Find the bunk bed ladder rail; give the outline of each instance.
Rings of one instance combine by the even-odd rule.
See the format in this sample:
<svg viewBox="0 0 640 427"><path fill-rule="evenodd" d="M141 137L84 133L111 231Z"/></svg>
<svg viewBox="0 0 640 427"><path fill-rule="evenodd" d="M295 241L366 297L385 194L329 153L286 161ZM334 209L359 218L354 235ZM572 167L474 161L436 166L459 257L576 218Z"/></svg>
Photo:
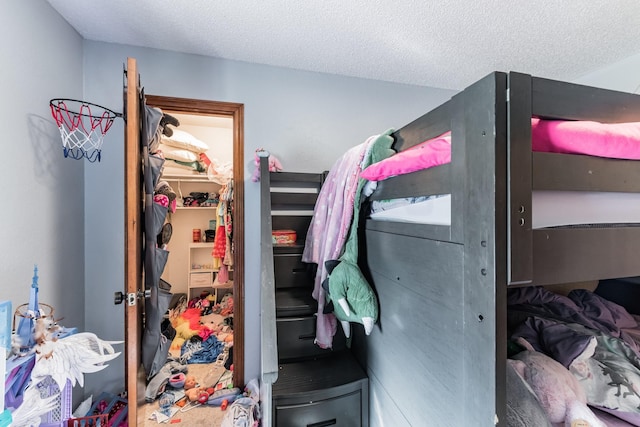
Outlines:
<svg viewBox="0 0 640 427"><path fill-rule="evenodd" d="M272 384L278 379L278 359L276 326L274 272L272 233L270 180L268 163L268 153L263 152L267 157L260 157L260 174L261 228L261 285L260 289L261 293L260 305L261 309L261 328L260 332L261 342L261 402L263 426L271 427L272 413Z"/></svg>

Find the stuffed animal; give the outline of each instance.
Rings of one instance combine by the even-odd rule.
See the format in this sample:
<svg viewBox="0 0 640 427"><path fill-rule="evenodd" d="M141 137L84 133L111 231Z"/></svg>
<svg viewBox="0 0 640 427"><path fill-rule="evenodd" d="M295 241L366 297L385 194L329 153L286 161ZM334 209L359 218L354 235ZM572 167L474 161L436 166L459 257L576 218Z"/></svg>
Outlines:
<svg viewBox="0 0 640 427"><path fill-rule="evenodd" d="M541 427L552 427L545 411L539 401L535 393L524 379L516 371L512 363L514 361L508 359L506 366L506 425L510 427L528 427L532 426Z"/></svg>
<svg viewBox="0 0 640 427"><path fill-rule="evenodd" d="M553 423L563 423L567 427L607 427L604 423L600 421L587 405L586 395L575 377L561 364L545 354L535 351L531 345L520 337L517 342L527 349L513 356L509 362L520 376L527 382L538 398L549 419Z"/></svg>
<svg viewBox="0 0 640 427"><path fill-rule="evenodd" d="M261 148L256 150L254 160L255 165L255 169L252 178L252 182L258 182L260 179L260 157L268 157L268 168L270 172L279 172L283 170L282 164L276 157L272 155L267 151Z"/></svg>
<svg viewBox="0 0 640 427"><path fill-rule="evenodd" d="M330 296L335 316L341 323L346 337L350 338L350 322L361 323L364 327L365 334L369 335L373 329L374 324L378 317L378 302L375 294L357 265L347 260L330 260L324 263L329 275L322 284L326 292Z"/></svg>

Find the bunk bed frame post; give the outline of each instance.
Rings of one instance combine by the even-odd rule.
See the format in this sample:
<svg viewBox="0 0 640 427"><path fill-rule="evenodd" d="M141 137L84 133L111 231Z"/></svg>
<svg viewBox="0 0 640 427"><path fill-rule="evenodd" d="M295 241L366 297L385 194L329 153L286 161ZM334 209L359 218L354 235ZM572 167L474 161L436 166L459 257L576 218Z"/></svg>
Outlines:
<svg viewBox="0 0 640 427"><path fill-rule="evenodd" d="M507 102L507 133L508 143L507 147L508 175L506 180L508 187L507 248L508 284L527 284L533 281L533 261L529 255L533 249L532 222L532 199L531 195L532 181L531 123L532 111L531 76L513 72L508 75Z"/></svg>
<svg viewBox="0 0 640 427"><path fill-rule="evenodd" d="M263 427L271 427L273 418L272 407L272 384L276 382L278 377L278 357L276 324L274 263L272 237L271 233L272 227L270 181L270 177L268 161L268 152L266 156L260 154L260 189L261 211L261 257L260 261L261 269L260 304L261 321L260 338L260 357L261 369L260 394L262 402L263 420Z"/></svg>
<svg viewBox="0 0 640 427"><path fill-rule="evenodd" d="M464 134L458 139L452 134L452 140L464 146L466 162L464 189L454 188L454 193L464 194L464 212L452 217L452 228L466 218L464 226L464 330L463 335L464 425L503 425L506 420L506 311L507 253L506 207L507 195L506 92L507 78L504 73L493 73L467 88L462 94L463 111L462 116L454 115L453 131L458 129L457 121L462 119L464 123ZM461 158L452 157L452 162L461 161ZM454 170L460 166L453 164Z"/></svg>

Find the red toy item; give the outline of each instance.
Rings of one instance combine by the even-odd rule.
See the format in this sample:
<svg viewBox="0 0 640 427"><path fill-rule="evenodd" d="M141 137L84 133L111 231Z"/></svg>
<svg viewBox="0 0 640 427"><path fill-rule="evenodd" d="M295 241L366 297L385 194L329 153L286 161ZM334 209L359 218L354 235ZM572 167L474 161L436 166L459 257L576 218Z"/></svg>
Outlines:
<svg viewBox="0 0 640 427"><path fill-rule="evenodd" d="M197 401L202 404L208 403L206 402L208 401L210 394L205 391L204 390L199 393Z"/></svg>
<svg viewBox="0 0 640 427"><path fill-rule="evenodd" d="M221 404L220 409L223 411L227 409L228 404L228 400L226 399L224 399Z"/></svg>

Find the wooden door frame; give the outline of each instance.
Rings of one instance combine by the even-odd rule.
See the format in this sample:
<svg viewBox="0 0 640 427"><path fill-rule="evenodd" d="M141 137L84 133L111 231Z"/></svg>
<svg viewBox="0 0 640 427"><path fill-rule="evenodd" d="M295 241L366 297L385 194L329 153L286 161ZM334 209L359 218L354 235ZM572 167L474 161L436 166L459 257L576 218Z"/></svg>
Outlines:
<svg viewBox="0 0 640 427"><path fill-rule="evenodd" d="M124 259L125 275L125 340L125 375L129 408L128 417L129 425L137 425L143 415L137 409L144 401L145 377L141 364L142 330L142 312L145 300L139 298L140 292L143 292L142 223L143 219L142 192L141 117L140 113L141 95L140 77L138 72L136 60L128 57L126 71L125 101L125 146L124 150L125 168L124 192L125 196L125 255ZM127 298L128 294L133 296L131 301Z"/></svg>
<svg viewBox="0 0 640 427"><path fill-rule="evenodd" d="M244 265L244 136L244 105L240 103L235 103L151 95L145 95L146 104L153 107L159 107L162 111L187 114L227 116L233 119L233 214L233 221L235 225L233 230L234 262L233 283L234 305L234 321L233 330L234 334L233 355L233 383L241 388L244 384L244 323L245 315L244 274L245 270Z"/></svg>

